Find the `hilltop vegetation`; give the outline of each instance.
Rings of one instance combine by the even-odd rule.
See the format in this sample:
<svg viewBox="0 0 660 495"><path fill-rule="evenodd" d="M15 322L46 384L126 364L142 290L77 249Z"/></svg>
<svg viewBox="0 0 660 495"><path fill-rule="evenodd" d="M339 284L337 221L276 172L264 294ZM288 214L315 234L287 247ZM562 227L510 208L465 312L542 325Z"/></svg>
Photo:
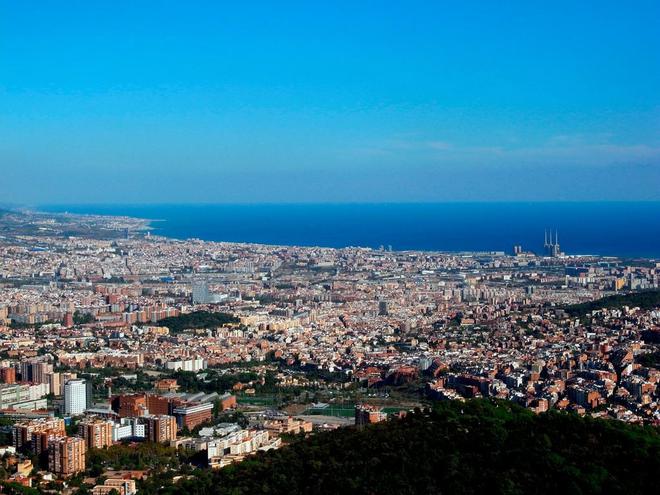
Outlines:
<svg viewBox="0 0 660 495"><path fill-rule="evenodd" d="M513 494L537 493L594 494L598 493L631 494L652 493L660 467L660 436L654 427L637 427L614 421L596 420L558 412L536 415L511 403L474 400L463 403L451 402L438 403L433 411L411 413L406 418L370 426L363 429L347 428L297 439L283 449L258 454L241 463L217 471L196 470L177 484L172 483L170 474L156 475L140 486L143 494L318 494L350 493L363 494L472 494L480 493Z"/></svg>
<svg viewBox="0 0 660 495"><path fill-rule="evenodd" d="M636 362L642 366L656 368L660 369L660 351L656 351L654 352L640 355L636 358Z"/></svg>
<svg viewBox="0 0 660 495"><path fill-rule="evenodd" d="M100 475L104 470L109 468L118 470L125 469L139 470L148 469L156 470L170 467L177 470L180 466L176 453L176 449L152 442L147 442L130 445L117 444L103 449L92 449L87 452L88 471L94 476Z"/></svg>
<svg viewBox="0 0 660 495"><path fill-rule="evenodd" d="M647 290L625 294L609 296L589 302L568 306L565 309L568 314L572 316L582 317L593 311L605 308L610 309L620 308L624 306L633 307L639 307L644 310L648 310L660 306L660 290Z"/></svg>
<svg viewBox="0 0 660 495"><path fill-rule="evenodd" d="M206 311L199 311L182 315L174 317L171 317L159 320L158 325L165 326L169 328L172 333L178 333L188 329L202 329L213 328L234 323L239 323L239 319L230 314L224 313L214 313Z"/></svg>

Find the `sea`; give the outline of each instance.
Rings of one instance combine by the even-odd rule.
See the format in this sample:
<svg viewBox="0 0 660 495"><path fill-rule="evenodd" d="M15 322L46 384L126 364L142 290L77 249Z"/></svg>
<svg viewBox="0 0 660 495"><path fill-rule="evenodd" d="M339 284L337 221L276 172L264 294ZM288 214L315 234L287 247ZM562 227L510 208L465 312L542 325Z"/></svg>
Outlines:
<svg viewBox="0 0 660 495"><path fill-rule="evenodd" d="M369 204L163 204L135 205L45 205L37 208L42 211L129 216L153 220L154 234L180 239L196 238L206 240L301 246L343 247L354 246L400 250L448 251L500 251L511 252L514 245L521 245L523 250L543 253L545 230L558 233L561 250L570 255L590 254L607 256L660 258L660 202L610 202L496 203L469 203Z"/></svg>

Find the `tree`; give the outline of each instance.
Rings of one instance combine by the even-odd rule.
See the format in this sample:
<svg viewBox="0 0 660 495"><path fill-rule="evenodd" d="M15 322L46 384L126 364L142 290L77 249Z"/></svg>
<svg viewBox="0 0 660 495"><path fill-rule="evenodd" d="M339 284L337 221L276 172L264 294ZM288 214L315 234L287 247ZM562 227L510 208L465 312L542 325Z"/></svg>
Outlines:
<svg viewBox="0 0 660 495"><path fill-rule="evenodd" d="M74 324L78 325L91 323L95 321L95 316L90 313L83 313L77 310L76 310L73 315L73 320Z"/></svg>
<svg viewBox="0 0 660 495"><path fill-rule="evenodd" d="M251 493L288 494L317 493L407 494L426 493L541 493L591 493L640 494L654 491L660 463L660 435L655 427L640 427L618 422L598 420L565 413L553 412L537 415L510 402L474 400L462 403L450 401L435 404L433 410L415 410L404 418L368 426L363 429L347 428L292 440L290 444L278 450L258 453L237 464L217 471L197 470L176 484L158 476L141 486L141 493L202 493L239 495Z"/></svg>

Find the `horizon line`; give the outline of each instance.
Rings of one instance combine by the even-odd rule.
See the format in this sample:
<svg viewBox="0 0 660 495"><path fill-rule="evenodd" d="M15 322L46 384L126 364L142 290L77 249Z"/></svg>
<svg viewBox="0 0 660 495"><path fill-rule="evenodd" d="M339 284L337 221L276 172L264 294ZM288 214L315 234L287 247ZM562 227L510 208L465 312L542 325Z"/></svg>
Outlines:
<svg viewBox="0 0 660 495"><path fill-rule="evenodd" d="M141 203L135 202L83 202L77 203L73 202L37 203L26 204L4 203L6 207L22 209L34 209L56 207L117 207L174 206L352 206L383 205L401 206L410 205L483 204L615 204L660 204L660 199L618 200L614 199L600 200L559 200L455 200L433 201L300 201L228 202L145 202Z"/></svg>

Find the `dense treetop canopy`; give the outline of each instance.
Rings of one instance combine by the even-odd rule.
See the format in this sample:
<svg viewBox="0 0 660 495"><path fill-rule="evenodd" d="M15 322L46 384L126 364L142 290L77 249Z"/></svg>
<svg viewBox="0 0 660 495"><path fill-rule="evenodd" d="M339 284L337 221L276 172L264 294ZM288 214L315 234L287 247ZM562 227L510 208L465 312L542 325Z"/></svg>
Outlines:
<svg viewBox="0 0 660 495"><path fill-rule="evenodd" d="M142 486L142 493L195 494L309 494L344 493L377 494L453 494L490 493L513 494L538 493L566 494L619 493L624 494L649 493L654 488L660 467L660 435L655 427L637 427L618 422L585 418L566 413L553 412L536 415L511 403L476 400L465 402L441 402L431 411L417 411L400 420L394 420L360 429L348 428L298 439L282 449L256 455L239 464L216 471L196 470L174 485L167 475L154 477Z"/></svg>

